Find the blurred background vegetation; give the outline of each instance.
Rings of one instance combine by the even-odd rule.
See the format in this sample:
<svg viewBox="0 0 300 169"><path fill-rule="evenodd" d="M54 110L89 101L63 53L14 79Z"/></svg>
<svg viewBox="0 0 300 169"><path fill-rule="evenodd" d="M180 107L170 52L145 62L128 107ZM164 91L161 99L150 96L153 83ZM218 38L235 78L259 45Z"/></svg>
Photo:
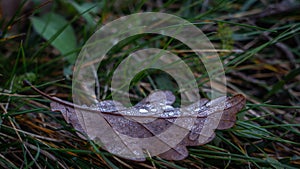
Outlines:
<svg viewBox="0 0 300 169"><path fill-rule="evenodd" d="M69 0L34 0L30 1L10 0L1 0L0 38L0 168L300 168L300 67L300 1L294 0L188 0L184 1L176 0L110 0L97 1ZM238 115L238 120L233 128L216 132L216 138L208 144L189 148L190 155L187 159L180 161L166 161L157 157L148 158L146 162L137 163L114 156L92 142L80 139L72 127L64 121L60 113L49 111L49 100L42 98L21 82L26 79L45 92L65 100L72 101L71 93L72 71L77 55L88 38L100 27L119 17L139 12L151 12L169 13L183 18L193 23L205 33L219 52L227 77L228 94L243 93L247 98L247 105ZM192 51L182 43L168 37L150 34L134 36L115 45L108 53L109 57L102 62L98 72L99 89L98 100L111 99L110 81L114 70L122 60L134 51L146 48L159 48L171 51L182 58L190 67L198 81L201 96L209 98L210 88L205 70ZM177 85L172 77L162 71L148 70L141 73L132 81L130 90L132 102L137 102L155 89L172 90L180 100Z"/></svg>

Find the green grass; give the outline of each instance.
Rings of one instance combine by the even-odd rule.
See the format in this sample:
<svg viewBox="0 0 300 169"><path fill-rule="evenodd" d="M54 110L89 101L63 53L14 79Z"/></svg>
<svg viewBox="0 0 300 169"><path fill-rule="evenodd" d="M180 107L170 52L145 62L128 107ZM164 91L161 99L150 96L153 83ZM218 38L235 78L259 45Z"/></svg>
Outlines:
<svg viewBox="0 0 300 169"><path fill-rule="evenodd" d="M38 7L23 13L25 6L21 6L13 16L11 20L1 20L2 35L0 42L0 168L167 168L300 168L300 162L300 74L300 50L300 24L299 11L291 9L300 3L297 1L286 6L287 11L272 15L263 16L270 5L279 1L271 1L266 4L261 1L252 0L242 1L227 1L221 0L209 1L208 5L200 1L188 1L184 2L173 0L167 1L143 1L120 3L108 1L94 2L84 5L80 0L76 3L60 2L54 2L48 11L44 11L44 7ZM72 101L72 68L76 56L83 45L98 27L122 16L145 11L161 11L179 16L193 23L205 33L217 49L224 50L219 53L225 69L227 81L228 95L242 92L247 98L247 103L245 108L237 114L237 121L235 126L227 130L217 131L215 139L204 146L189 147L189 157L181 161L168 161L155 157L149 158L144 162L139 163L117 157L109 153L93 142L80 139L71 125L67 124L60 113L50 111L49 106L50 101L43 98L22 83L24 79L31 81L35 86L47 93L68 101ZM137 50L151 48L157 48L169 50L184 60L189 65L197 80L201 96L210 97L211 90L207 73L199 60L195 59L196 55L188 47L177 40L160 35L144 34L128 38L115 45L108 53L109 57L102 61L97 73L100 86L100 93L98 98L102 100L111 99L110 83L114 71L119 63L131 53ZM180 93L174 79L161 71L149 70L138 74L130 84L131 101L136 103L155 89L167 89L173 91L180 101ZM59 23L52 33L46 30L37 31L33 17L40 17L49 12L57 14L64 20ZM62 34L68 34L62 40L63 44L68 45L65 41L71 36L76 39L76 44L71 48L59 48L56 43ZM51 24L50 20L44 19L45 24Z"/></svg>

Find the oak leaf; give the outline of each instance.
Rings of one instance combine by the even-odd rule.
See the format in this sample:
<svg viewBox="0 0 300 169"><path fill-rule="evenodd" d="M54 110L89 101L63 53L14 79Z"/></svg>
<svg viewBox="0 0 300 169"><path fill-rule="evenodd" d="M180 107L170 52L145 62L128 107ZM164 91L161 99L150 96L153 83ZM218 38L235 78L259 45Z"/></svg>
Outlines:
<svg viewBox="0 0 300 169"><path fill-rule="evenodd" d="M183 108L175 108L171 105L175 102L175 96L169 91L155 91L134 106L127 108L120 103L115 101L109 100L99 102L95 105L89 106L79 106L48 95L40 91L31 85L32 88L52 101L50 105L52 111L57 111L61 112L65 120L69 123L76 129L79 136L83 139L89 138L94 140L97 136L87 135L88 131L93 131L93 125L86 125L82 122L84 118L75 113L75 109L84 112L91 112L101 116L110 126L117 135L123 135L132 138L142 139L144 138L157 137L158 142L149 142L145 141L140 143L123 140L124 144L122 149L117 145L109 146L104 144L103 148L114 154L118 155L119 151L131 151L135 153L145 153L140 151L145 149L152 144L166 144L166 150L157 155L163 159L172 160L182 160L188 156L187 146L197 146L205 144L211 141L215 136L214 129L222 130L230 128L235 124L236 118L236 114L244 107L246 100L244 96L240 94L230 97L221 97L210 101L207 99L201 99L197 102ZM171 128L175 134L167 136L175 137L177 132L187 131L185 136L178 142L171 143L173 138L166 138L162 134ZM137 161L145 161L145 156L127 156L126 158ZM175 121L181 119L181 124Z"/></svg>

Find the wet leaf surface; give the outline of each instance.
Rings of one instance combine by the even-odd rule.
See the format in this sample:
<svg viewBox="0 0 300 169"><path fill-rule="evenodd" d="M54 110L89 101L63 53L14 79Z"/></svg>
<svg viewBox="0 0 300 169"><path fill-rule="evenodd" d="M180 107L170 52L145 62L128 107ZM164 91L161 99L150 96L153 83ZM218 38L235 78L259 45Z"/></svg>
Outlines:
<svg viewBox="0 0 300 169"><path fill-rule="evenodd" d="M76 129L79 136L83 139L91 139L97 142L102 141L107 142L112 144L101 144L103 148L114 154L119 155L125 158L137 161L145 161L145 151L151 155L157 153L148 148L154 147L163 149L162 153L156 154L161 158L169 160L182 160L188 156L187 146L197 146L205 144L211 141L215 136L214 129L222 130L230 128L235 124L236 119L236 115L245 105L246 99L243 95L239 94L232 97L221 97L210 101L204 98L186 107L176 108L172 106L175 100L175 96L169 91L155 91L134 106L127 108L120 103L115 101L109 100L99 102L95 105L87 106L86 105L80 106L48 95L44 93L25 81L26 84L31 86L36 91L52 101L50 105L52 111L57 111L61 112L66 122L71 124ZM89 118L99 119L99 124L89 123ZM122 156L119 152L132 153L128 156ZM187 133L180 139L182 133ZM102 125L107 123L108 126ZM114 143L115 140L118 144ZM177 136L180 136L178 140Z"/></svg>
<svg viewBox="0 0 300 169"><path fill-rule="evenodd" d="M96 108L93 105L92 111L98 110L98 112L110 125L116 132L130 137L139 138L146 138L158 135L169 129L174 123L176 119L180 118L187 122L191 119L195 118L194 123L191 128L187 128L186 130L190 130L180 143L173 147L171 145L169 150L159 155L162 158L169 160L182 160L188 156L188 152L185 146L196 146L205 144L211 141L215 137L214 130L217 129L221 130L230 128L235 124L236 118L236 113L244 107L245 103L245 97L239 94L232 97L220 98L210 101L206 99L202 99L198 102L191 105L183 109L171 106L175 99L174 95L168 91L156 91L134 106L126 109L121 103L110 100L99 102ZM72 124L75 129L79 131L78 135L85 140L87 138L80 133L86 133L85 127L81 126L77 116L73 107L66 106L54 101L51 104L51 111L60 111L68 123ZM216 124L213 115L222 112L220 121L214 126L210 124ZM145 159L137 159L133 158L132 160L142 161ZM202 131L207 128L213 132ZM185 114L181 111L186 111L189 113ZM185 128L179 125L178 128ZM164 101L162 96L166 96ZM85 108L89 111L89 107Z"/></svg>

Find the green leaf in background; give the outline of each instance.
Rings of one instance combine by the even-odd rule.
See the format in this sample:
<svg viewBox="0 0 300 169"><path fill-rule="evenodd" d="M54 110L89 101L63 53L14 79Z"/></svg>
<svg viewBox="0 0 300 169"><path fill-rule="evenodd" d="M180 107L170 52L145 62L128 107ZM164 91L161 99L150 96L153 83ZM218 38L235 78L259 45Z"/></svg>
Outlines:
<svg viewBox="0 0 300 169"><path fill-rule="evenodd" d="M80 4L79 4L74 1L69 1L70 4L80 13L78 14L85 13L81 16L86 20L88 26L91 27L95 26L96 24L96 23L93 18L91 14L89 12L97 13L97 10L98 12L100 6L104 6L102 4L98 3L94 3L88 2Z"/></svg>
<svg viewBox="0 0 300 169"><path fill-rule="evenodd" d="M53 13L48 13L40 17L32 17L31 20L33 27L37 33L45 39L49 41L49 39L52 46L53 46L60 51L62 55L65 55L67 61L71 64L75 63L76 53L69 53L76 49L76 39L75 34L73 29L65 19L60 15Z"/></svg>

